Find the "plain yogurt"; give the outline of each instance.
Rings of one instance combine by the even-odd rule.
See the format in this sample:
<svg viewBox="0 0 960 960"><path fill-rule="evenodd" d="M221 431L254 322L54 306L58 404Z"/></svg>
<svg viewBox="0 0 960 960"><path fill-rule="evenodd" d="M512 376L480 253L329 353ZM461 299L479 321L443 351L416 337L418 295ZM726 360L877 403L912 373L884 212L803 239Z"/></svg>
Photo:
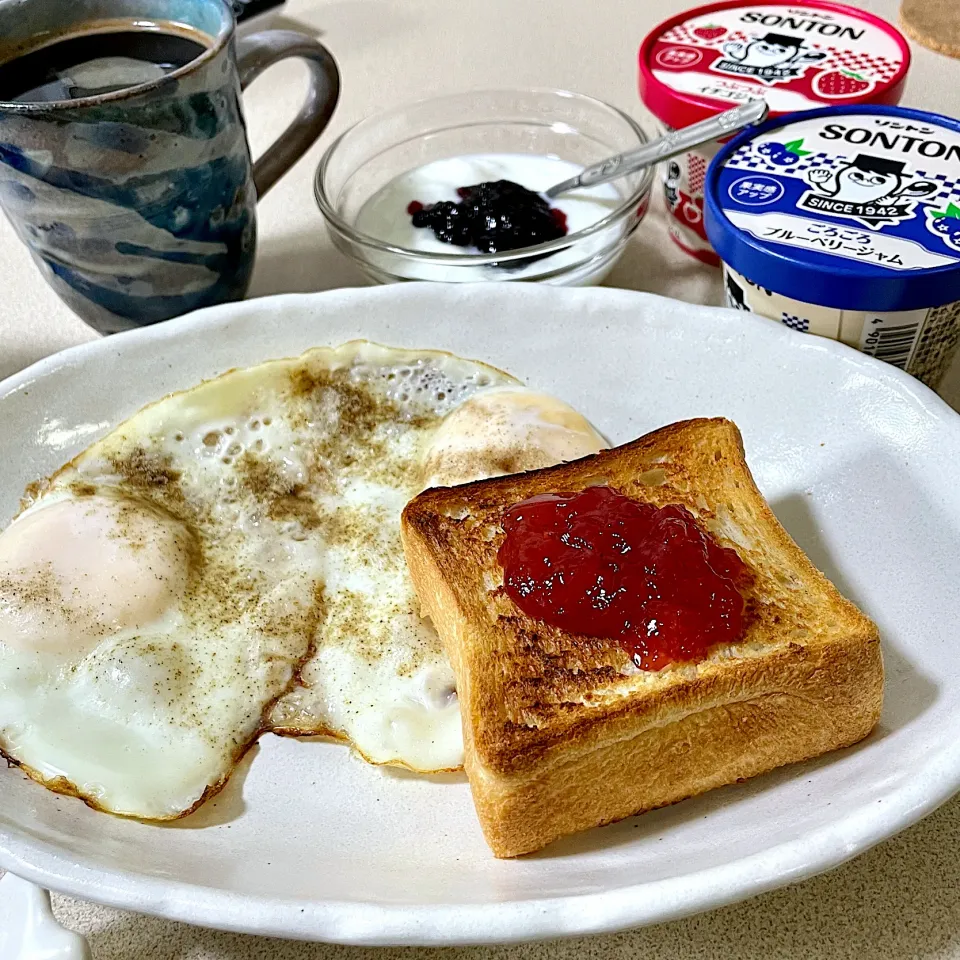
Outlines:
<svg viewBox="0 0 960 960"><path fill-rule="evenodd" d="M428 205L442 201L458 201L457 188L490 181L510 180L538 193L583 171L584 166L553 156L490 153L438 159L397 176L374 193L361 208L354 223L358 230L392 246L433 256L479 256L479 250L459 247L440 241L429 228L415 228L406 207L414 200ZM408 279L457 282L542 276L545 270L563 270L583 261L592 271L582 282L598 282L612 265L600 256L612 244L621 227L616 225L561 249L548 257L523 261L517 266L472 265L421 260L384 252L368 255L383 272ZM597 223L619 208L625 199L614 182L576 190L550 202L567 216L568 237ZM597 256L601 262L590 263Z"/></svg>

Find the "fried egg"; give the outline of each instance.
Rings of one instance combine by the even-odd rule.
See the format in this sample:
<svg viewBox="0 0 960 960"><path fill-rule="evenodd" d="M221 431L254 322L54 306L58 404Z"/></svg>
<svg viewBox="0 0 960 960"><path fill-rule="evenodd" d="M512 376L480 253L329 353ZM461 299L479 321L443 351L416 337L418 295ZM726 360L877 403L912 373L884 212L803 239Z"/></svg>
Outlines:
<svg viewBox="0 0 960 960"><path fill-rule="evenodd" d="M467 397L462 389L452 407L443 396L432 410L420 410L415 421L390 421L390 454L360 431L348 431L339 437L341 460L336 471L340 485L336 529L327 534L326 620L316 639L314 653L301 670L299 685L276 705L269 721L274 732L292 736L325 735L347 739L371 763L396 763L423 772L458 769L463 763L462 729L453 673L433 626L421 618L400 542L400 515L406 503L428 486L450 485L545 466L591 454L608 444L582 416L557 399L526 388L498 371L480 375L486 388Z"/></svg>
<svg viewBox="0 0 960 960"><path fill-rule="evenodd" d="M264 731L343 738L374 763L399 763L420 771L455 768L463 761L459 711L451 669L431 624L421 619L398 537L401 508L423 487L538 466L591 453L606 445L598 433L567 405L521 386L513 377L486 365L433 351L406 351L358 342L232 372L145 408L27 494L21 513L0 536L0 750L34 779L110 812L149 820L182 816L219 790L246 749Z"/></svg>
<svg viewBox="0 0 960 960"><path fill-rule="evenodd" d="M442 420L421 459L422 488L459 485L475 480L517 473L570 461L595 453L609 444L581 414L557 398L522 387L510 385L492 388L476 395L462 403Z"/></svg>

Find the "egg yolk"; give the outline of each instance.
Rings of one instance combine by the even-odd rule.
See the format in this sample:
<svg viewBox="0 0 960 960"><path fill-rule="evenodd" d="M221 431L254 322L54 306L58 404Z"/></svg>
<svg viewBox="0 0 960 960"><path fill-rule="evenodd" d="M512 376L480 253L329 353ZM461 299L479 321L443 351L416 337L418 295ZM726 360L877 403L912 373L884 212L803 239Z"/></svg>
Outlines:
<svg viewBox="0 0 960 960"><path fill-rule="evenodd" d="M67 498L31 507L0 535L0 646L70 658L81 658L109 633L139 629L157 620L177 604L187 584L195 548L192 536L181 522L148 504L131 498L96 495L77 499Z"/></svg>
<svg viewBox="0 0 960 960"><path fill-rule="evenodd" d="M422 459L422 483L424 487L453 486L478 479L523 472L577 459L609 447L607 442L583 416L567 404L551 396L522 388L494 389L475 395L453 410L440 425Z"/></svg>

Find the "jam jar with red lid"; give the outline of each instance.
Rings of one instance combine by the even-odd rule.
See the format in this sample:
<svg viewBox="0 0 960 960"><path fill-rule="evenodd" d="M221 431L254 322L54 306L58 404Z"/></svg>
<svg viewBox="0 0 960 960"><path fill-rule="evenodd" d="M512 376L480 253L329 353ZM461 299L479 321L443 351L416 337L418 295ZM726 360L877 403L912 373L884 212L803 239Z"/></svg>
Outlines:
<svg viewBox="0 0 960 960"><path fill-rule="evenodd" d="M697 122L756 96L766 99L772 117L830 105L898 104L911 58L906 41L896 28L866 11L825 0L801 3L746 3L741 0L724 0L682 12L658 25L644 38L639 51L639 90L642 101L666 132ZM705 234L703 192L708 165L721 146L717 141L668 161L661 172L671 236L684 251L713 266L720 263Z"/></svg>

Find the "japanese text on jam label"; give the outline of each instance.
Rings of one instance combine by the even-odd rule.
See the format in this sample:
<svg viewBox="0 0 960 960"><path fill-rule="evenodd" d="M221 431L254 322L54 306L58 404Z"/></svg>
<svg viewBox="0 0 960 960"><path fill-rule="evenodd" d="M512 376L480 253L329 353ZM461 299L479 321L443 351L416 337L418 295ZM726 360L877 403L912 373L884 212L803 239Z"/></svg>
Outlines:
<svg viewBox="0 0 960 960"><path fill-rule="evenodd" d="M744 205L757 206L773 203L784 195L784 187L779 181L771 177L756 175L743 177L733 182L729 188L730 196Z"/></svg>
<svg viewBox="0 0 960 960"><path fill-rule="evenodd" d="M900 270L934 267L956 262L956 258L925 249L911 239L792 215L776 209L759 211L726 210L730 222L762 241L786 245L814 253L836 256L859 262L872 267ZM738 199L738 203L745 207L757 207L758 202Z"/></svg>
<svg viewBox="0 0 960 960"><path fill-rule="evenodd" d="M798 232L788 227L768 226L760 233L763 239L807 245L812 249L819 249L837 253L880 265L901 267L906 266L899 252L886 252L877 248L874 242L876 238L872 234L821 223L807 222L803 231Z"/></svg>
<svg viewBox="0 0 960 960"><path fill-rule="evenodd" d="M692 91L703 96L719 100L725 100L740 103L746 102L757 97L757 92L755 88L738 82L721 79L715 81L709 80Z"/></svg>
<svg viewBox="0 0 960 960"><path fill-rule="evenodd" d="M658 65L670 68L686 68L694 65L703 59L703 52L687 47L671 47L659 52L654 60Z"/></svg>

